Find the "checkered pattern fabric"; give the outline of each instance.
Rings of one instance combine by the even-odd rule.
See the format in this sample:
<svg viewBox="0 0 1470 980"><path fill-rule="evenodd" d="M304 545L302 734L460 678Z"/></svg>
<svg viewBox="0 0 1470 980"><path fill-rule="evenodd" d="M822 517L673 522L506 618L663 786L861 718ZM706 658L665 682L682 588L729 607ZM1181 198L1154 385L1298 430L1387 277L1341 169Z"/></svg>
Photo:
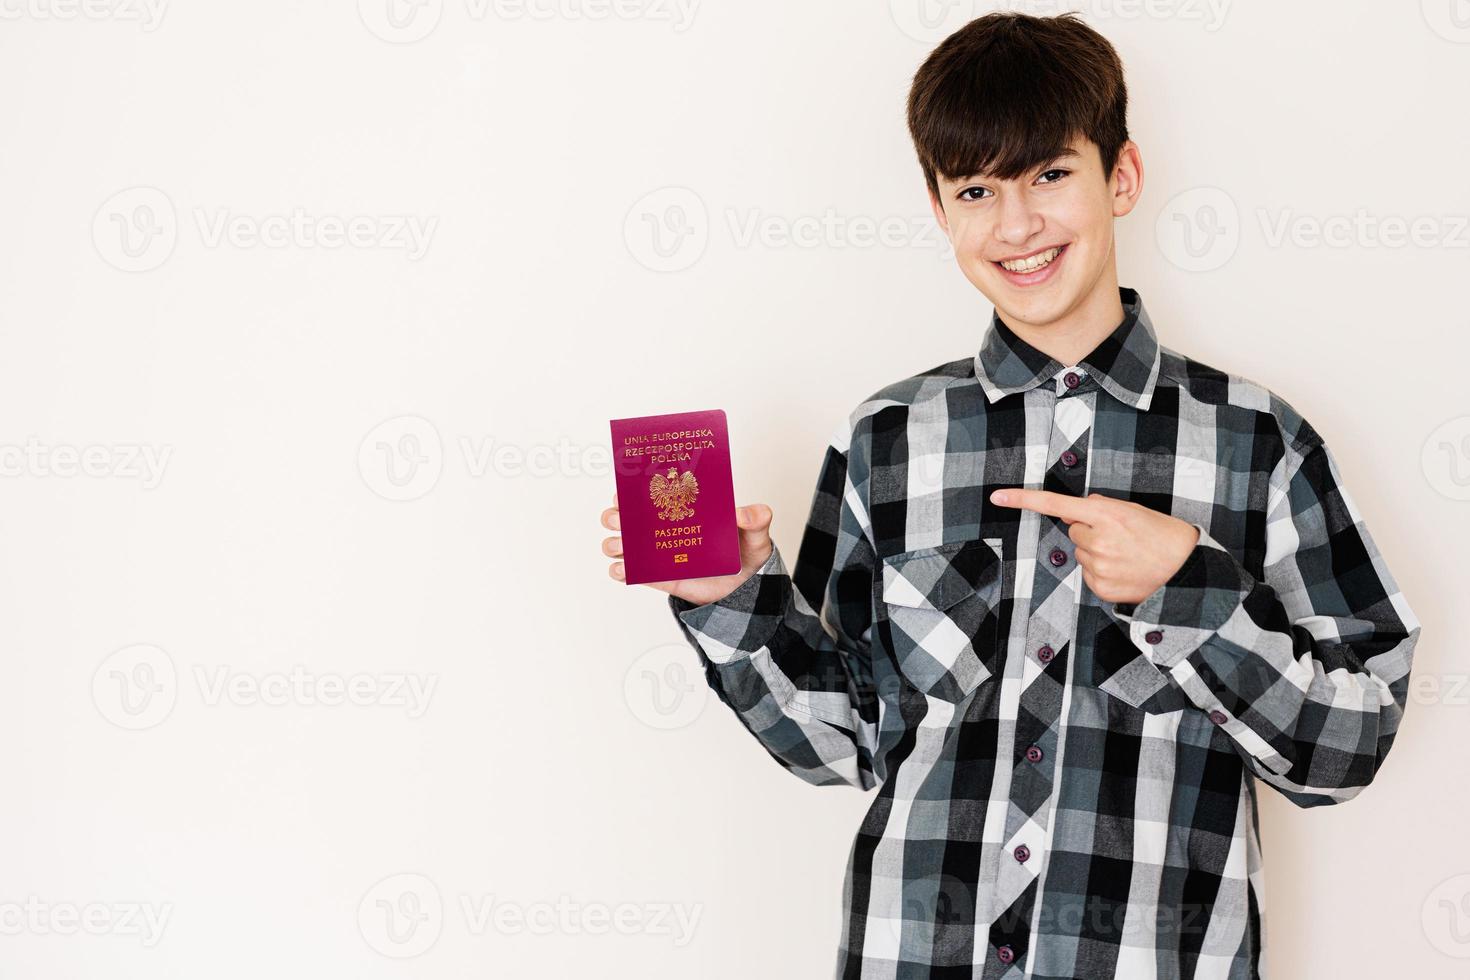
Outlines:
<svg viewBox="0 0 1470 980"><path fill-rule="evenodd" d="M1351 799L1373 779L1400 725L1419 625L1375 546L1324 442L1293 406L1261 386L1161 347L1137 291L1123 288L1124 321L1078 365L1063 365L1026 343L996 315L976 353L882 388L853 411L828 445L793 572L779 551L725 599L699 606L671 596L670 605L712 688L778 762L808 782L879 789L849 852L837 977L870 979L1259 978L1263 941L1256 784L1262 781L1303 808ZM1195 525L1200 539L1176 574L1138 604L1106 603L1087 589L1063 520L990 503L989 492L1007 486L1132 500Z"/></svg>

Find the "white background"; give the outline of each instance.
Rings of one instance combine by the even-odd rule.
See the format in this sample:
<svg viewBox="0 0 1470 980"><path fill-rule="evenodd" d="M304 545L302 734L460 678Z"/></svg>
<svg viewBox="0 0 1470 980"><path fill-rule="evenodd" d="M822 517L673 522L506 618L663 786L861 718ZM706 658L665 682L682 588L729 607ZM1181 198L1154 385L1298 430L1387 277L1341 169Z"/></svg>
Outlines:
<svg viewBox="0 0 1470 980"><path fill-rule="evenodd" d="M6 978L827 977L834 959L844 857L870 795L808 786L783 771L711 694L659 594L609 580L597 520L610 495L608 418L719 407L730 413L738 497L773 505L777 544L794 556L826 435L880 385L976 350L990 311L939 245L903 121L907 82L933 43L985 4L825 0L430 0L389 20L387 0L243 3L7 0L0 7L0 317L0 652L0 975ZM1464 301L1470 216L1470 6L1453 3L1117 1L1082 8L1124 56L1147 178L1140 208L1118 224L1121 281L1142 291L1164 344L1281 392L1322 432L1424 631L1407 718L1378 781L1351 804L1303 812L1262 789L1270 964L1276 977L1461 977L1470 966L1470 667L1461 641L1470 465ZM303 231L271 237L294 214Z"/></svg>

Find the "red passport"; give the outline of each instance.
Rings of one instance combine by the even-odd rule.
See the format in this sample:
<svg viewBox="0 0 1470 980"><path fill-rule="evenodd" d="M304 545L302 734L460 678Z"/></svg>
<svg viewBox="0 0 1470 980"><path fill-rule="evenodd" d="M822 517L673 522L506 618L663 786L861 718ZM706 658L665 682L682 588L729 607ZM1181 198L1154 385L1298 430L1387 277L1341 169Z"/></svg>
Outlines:
<svg viewBox="0 0 1470 980"><path fill-rule="evenodd" d="M722 409L614 420L610 421L626 584L633 584L737 574L741 567L726 416Z"/></svg>

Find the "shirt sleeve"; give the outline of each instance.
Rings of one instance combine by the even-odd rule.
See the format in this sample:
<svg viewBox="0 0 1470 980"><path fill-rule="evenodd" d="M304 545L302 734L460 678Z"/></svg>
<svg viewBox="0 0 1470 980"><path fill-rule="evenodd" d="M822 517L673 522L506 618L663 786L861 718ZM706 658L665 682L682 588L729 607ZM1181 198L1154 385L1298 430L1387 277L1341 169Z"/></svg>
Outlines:
<svg viewBox="0 0 1470 980"><path fill-rule="evenodd" d="M702 605L671 595L668 601L681 630L698 655L710 687L780 764L807 782L819 785L846 784L866 789L876 786L873 765L879 711L872 677L870 648L874 554L849 459L849 431L844 425L827 446L792 575L777 546L762 567L722 599Z"/></svg>
<svg viewBox="0 0 1470 980"><path fill-rule="evenodd" d="M1230 737L1254 773L1302 807L1340 802L1356 796L1374 777L1394 739L1405 707L1412 656L1421 628L1364 524L1327 446L1315 434L1305 446L1290 448L1274 470L1266 511L1263 578L1256 578L1198 523L1199 540L1176 574L1141 602L1112 604L1113 615L1125 625L1134 644Z"/></svg>

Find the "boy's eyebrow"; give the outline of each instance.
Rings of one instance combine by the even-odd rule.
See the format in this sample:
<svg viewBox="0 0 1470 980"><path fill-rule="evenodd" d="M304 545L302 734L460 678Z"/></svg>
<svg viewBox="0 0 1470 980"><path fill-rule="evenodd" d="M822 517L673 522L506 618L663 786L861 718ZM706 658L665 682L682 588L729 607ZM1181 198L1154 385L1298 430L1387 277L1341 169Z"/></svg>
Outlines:
<svg viewBox="0 0 1470 980"><path fill-rule="evenodd" d="M1080 158L1081 154L1076 149L1068 148L1054 156L1048 158L1037 166L1055 163L1070 158ZM989 179L990 175L986 174L971 174L955 178L959 181L980 180Z"/></svg>

